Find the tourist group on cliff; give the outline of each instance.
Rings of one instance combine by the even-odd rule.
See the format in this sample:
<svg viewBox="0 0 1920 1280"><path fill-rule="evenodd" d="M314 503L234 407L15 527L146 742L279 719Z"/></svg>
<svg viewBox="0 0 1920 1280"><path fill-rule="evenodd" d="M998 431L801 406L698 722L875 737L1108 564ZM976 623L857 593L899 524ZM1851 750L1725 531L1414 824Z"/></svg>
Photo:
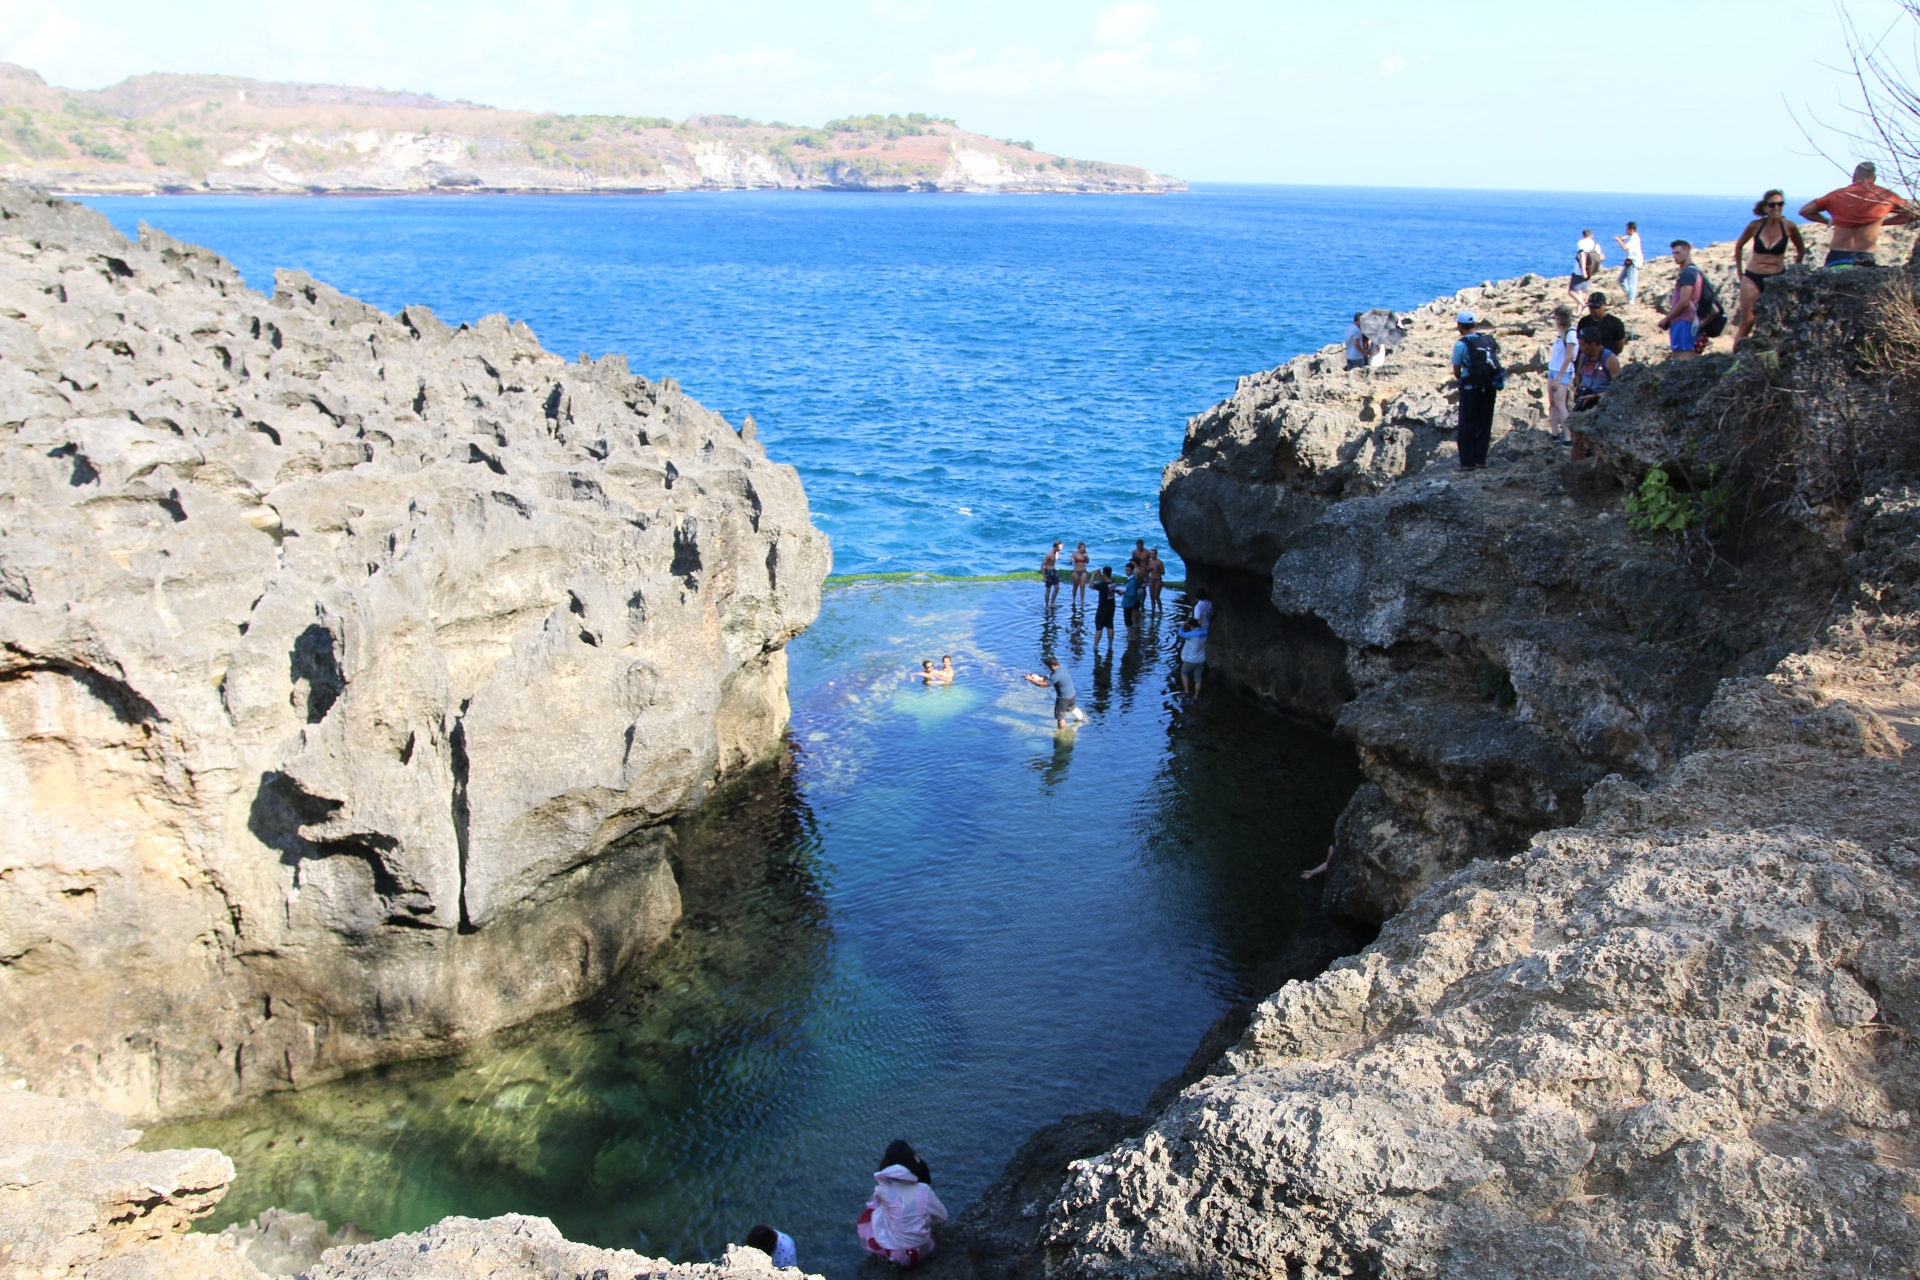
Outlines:
<svg viewBox="0 0 1920 1280"><path fill-rule="evenodd" d="M1670 252L1679 272L1656 325L1667 335L1669 358L1688 359L1707 351L1732 321L1736 346L1752 332L1757 304L1771 279L1786 271L1789 251L1802 264L1808 253L1799 225L1785 216L1785 192L1772 188L1754 205L1754 217L1733 245L1739 289L1735 315L1730 318L1707 273L1693 259L1693 244L1681 238L1671 241ZM1609 313L1609 296L1592 288L1606 258L1590 227L1584 228L1577 243L1566 290L1573 302L1554 309L1555 334L1547 359L1549 429L1577 461L1593 452L1590 440L1574 426L1573 415L1597 406L1619 374L1630 332L1621 318ZM1877 166L1865 161L1855 167L1850 184L1805 203L1798 216L1833 228L1823 269L1848 270L1879 265L1876 254L1881 228L1912 223L1920 213L1899 195L1877 185ZM1470 472L1486 466L1497 396L1506 384L1506 371L1492 326L1468 308L1456 315L1458 334L1450 360L1458 394L1456 432L1459 469ZM1626 257L1617 278L1627 306L1635 306L1645 258L1637 222L1627 221L1624 233L1613 237ZM1345 340L1348 370L1379 361L1357 314ZM1575 322L1576 306L1586 313Z"/></svg>

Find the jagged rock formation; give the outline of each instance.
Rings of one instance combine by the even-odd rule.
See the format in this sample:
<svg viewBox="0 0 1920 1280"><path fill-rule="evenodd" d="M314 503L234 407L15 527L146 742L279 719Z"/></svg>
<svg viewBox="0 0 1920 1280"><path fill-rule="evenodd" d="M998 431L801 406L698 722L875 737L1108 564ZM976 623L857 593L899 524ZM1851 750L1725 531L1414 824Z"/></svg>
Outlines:
<svg viewBox="0 0 1920 1280"><path fill-rule="evenodd" d="M1330 723L1359 749L1367 779L1339 826L1329 903L1363 919L1384 920L1439 875L1480 854L1515 852L1537 831L1579 820L1581 793L1611 772L1646 777L1682 756L1718 679L1761 670L1817 634L1845 581L1843 547L1817 530L1795 524L1704 576L1626 525L1620 488L1690 450L1698 470L1732 463L1740 436L1703 421L1680 427L1636 406L1649 393L1685 406L1720 380L1701 365L1702 382L1641 379L1631 367L1611 408L1585 427L1602 445L1602 461L1568 465L1545 431L1545 355L1563 282L1531 276L1464 291L1413 313L1409 338L1383 367L1346 373L1336 346L1242 380L1233 398L1191 420L1182 456L1165 471L1162 520L1196 580L1211 584L1224 602L1209 649L1225 673L1286 710ZM1452 464L1454 314L1467 306L1493 322L1510 368L1488 471L1463 477ZM1647 300L1664 298L1676 271L1669 259L1643 272L1642 305L1627 311L1630 363L1657 358L1663 338ZM1727 253L1716 247L1700 256L1724 278Z"/></svg>
<svg viewBox="0 0 1920 1280"><path fill-rule="evenodd" d="M0 107L9 111L9 126L0 133L0 176L68 191L96 193L213 192L289 193L442 191L599 192L756 188L905 191L1158 192L1185 190L1185 183L1135 166L1074 159L1036 150L1032 143L984 137L925 114L841 117L816 129L712 114L686 119L509 111L413 93L330 85L275 83L218 75L142 74L95 92L51 87L29 69L0 62Z"/></svg>
<svg viewBox="0 0 1920 1280"><path fill-rule="evenodd" d="M139 1118L186 1113L383 1059L427 1053L587 996L666 935L679 911L667 821L697 803L717 779L774 753L787 718L784 644L814 618L829 557L795 473L666 381L633 377L620 356L568 365L502 316L452 330L419 307L390 317L297 273L281 273L272 298L245 289L226 261L151 230L131 245L90 210L0 187L0 789L12 817L0 839L0 1014L9 1056L38 1089L97 1099Z"/></svg>
<svg viewBox="0 0 1920 1280"><path fill-rule="evenodd" d="M1165 498L1176 546L1206 546L1244 606L1265 555L1277 624L1241 625L1235 662L1256 680L1340 655L1358 694L1337 712L1371 779L1342 819L1331 898L1388 920L1376 945L1266 999L1242 1039L1137 1135L1074 1165L1037 1238L1048 1276L1723 1277L1920 1275L1920 1150L1914 1143L1920 1009L1920 646L1920 487L1894 469L1920 466L1912 424L1920 319L1905 272L1839 276L1797 272L1769 289L1756 344L1741 355L1638 369L1582 424L1602 447L1601 463L1559 463L1528 420L1529 371L1508 394L1500 466L1468 479L1420 470L1452 451L1435 439L1442 386L1413 372L1349 376L1305 358L1195 421ZM1733 475L1754 499L1742 535L1712 547L1625 532L1620 499L1658 463L1695 496ZM1525 280L1468 295L1476 309L1501 308L1511 357L1552 297ZM1432 360L1457 299L1415 318ZM1277 701L1296 687L1283 677L1262 686ZM1277 636L1302 651L1256 652Z"/></svg>
<svg viewBox="0 0 1920 1280"><path fill-rule="evenodd" d="M451 1217L423 1231L370 1243L341 1243L305 1215L281 1215L307 1230L292 1232L278 1218L266 1234L278 1247L266 1250L261 1232L188 1233L189 1224L213 1211L235 1174L228 1157L211 1150L142 1152L131 1149L141 1133L123 1128L120 1117L84 1101L40 1097L17 1087L0 1094L0 1279L147 1280L264 1280L292 1263L303 1280L549 1280L555 1276L666 1280L809 1280L799 1272L775 1270L767 1254L737 1245L715 1264L679 1264L565 1241L547 1219L513 1215L486 1220ZM317 1257L297 1246L327 1243Z"/></svg>

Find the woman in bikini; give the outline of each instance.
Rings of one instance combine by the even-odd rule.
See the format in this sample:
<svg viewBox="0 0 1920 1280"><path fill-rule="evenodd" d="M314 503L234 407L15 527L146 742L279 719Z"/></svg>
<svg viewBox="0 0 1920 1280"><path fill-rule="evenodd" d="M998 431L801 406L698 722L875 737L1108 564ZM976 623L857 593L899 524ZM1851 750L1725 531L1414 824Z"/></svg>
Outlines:
<svg viewBox="0 0 1920 1280"><path fill-rule="evenodd" d="M1090 557L1084 542L1079 542L1071 558L1071 607L1078 609L1084 607Z"/></svg>
<svg viewBox="0 0 1920 1280"><path fill-rule="evenodd" d="M1164 562L1159 558L1157 547L1149 551L1149 559L1147 569L1147 582L1150 600L1150 612L1157 614L1162 612L1161 596L1165 567Z"/></svg>
<svg viewBox="0 0 1920 1280"><path fill-rule="evenodd" d="M1794 249L1796 263L1805 261L1806 249L1797 224L1783 217L1784 193L1776 189L1768 191L1754 207L1755 218L1741 234L1735 245L1736 269L1741 273L1737 317L1736 345L1748 336L1755 322L1755 309L1768 279L1785 272L1787 247ZM1743 265L1742 261L1749 242L1753 251L1751 260Z"/></svg>

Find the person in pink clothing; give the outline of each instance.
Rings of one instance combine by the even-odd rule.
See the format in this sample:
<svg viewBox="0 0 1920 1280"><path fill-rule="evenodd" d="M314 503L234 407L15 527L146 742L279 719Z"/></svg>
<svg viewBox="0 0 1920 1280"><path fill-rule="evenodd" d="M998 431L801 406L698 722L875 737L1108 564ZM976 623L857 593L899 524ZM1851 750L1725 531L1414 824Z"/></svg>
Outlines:
<svg viewBox="0 0 1920 1280"><path fill-rule="evenodd" d="M875 1189L855 1227L863 1246L900 1267L912 1267L932 1256L935 1250L932 1228L950 1218L930 1184L929 1168L903 1139L889 1145L882 1159L882 1168L874 1174Z"/></svg>

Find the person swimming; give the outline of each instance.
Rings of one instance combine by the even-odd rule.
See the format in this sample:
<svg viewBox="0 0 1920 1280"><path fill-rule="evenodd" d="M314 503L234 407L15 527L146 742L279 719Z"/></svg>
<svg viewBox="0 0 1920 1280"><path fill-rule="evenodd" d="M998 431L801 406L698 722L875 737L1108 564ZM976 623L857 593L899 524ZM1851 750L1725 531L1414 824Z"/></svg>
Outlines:
<svg viewBox="0 0 1920 1280"><path fill-rule="evenodd" d="M929 1167L905 1140L894 1140L883 1155L881 1168L874 1174L875 1188L856 1224L856 1233L866 1249L901 1267L911 1267L932 1256L936 1248L931 1229L950 1217L931 1186Z"/></svg>
<svg viewBox="0 0 1920 1280"><path fill-rule="evenodd" d="M942 663L939 672L942 683L951 683L955 680L956 672L951 654L945 654L942 659Z"/></svg>

